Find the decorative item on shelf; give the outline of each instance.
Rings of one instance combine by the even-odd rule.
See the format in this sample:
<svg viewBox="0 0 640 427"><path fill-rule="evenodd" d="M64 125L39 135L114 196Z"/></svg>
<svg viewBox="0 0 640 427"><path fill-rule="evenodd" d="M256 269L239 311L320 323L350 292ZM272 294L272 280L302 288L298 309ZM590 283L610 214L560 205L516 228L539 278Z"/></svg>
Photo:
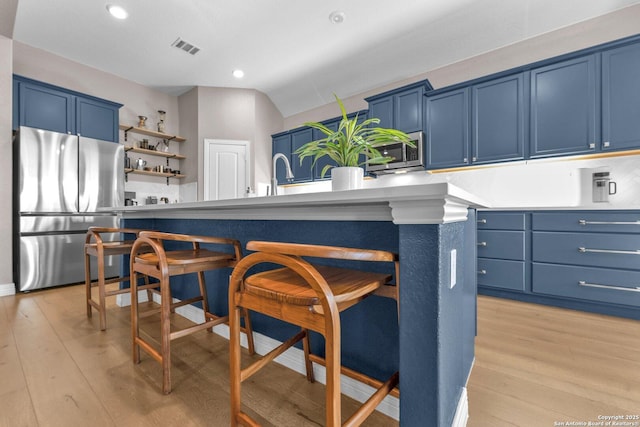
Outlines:
<svg viewBox="0 0 640 427"><path fill-rule="evenodd" d="M143 170L145 167L147 163L147 161L142 159L143 158L138 158L135 165L136 165L136 169L141 170Z"/></svg>
<svg viewBox="0 0 640 427"><path fill-rule="evenodd" d="M334 94L343 116L336 131L318 122L308 122L303 125L319 130L326 137L305 144L294 152L299 156L300 162L306 157L313 157L312 167L321 157L328 156L334 161L336 165L326 165L321 172L323 177L332 167L332 190L338 190L362 188L364 171L361 166L367 163L374 164L382 164L390 162L394 158L381 154L376 148L391 143L400 143L415 147L414 143L406 133L398 130L371 126L380 123L379 118L369 118L359 123L359 116L349 119L342 101ZM354 168L352 171L342 172L338 170L345 167Z"/></svg>
<svg viewBox="0 0 640 427"><path fill-rule="evenodd" d="M157 124L157 128L158 132L163 133L165 133L165 124L164 119L165 121L166 112L162 110L158 110L159 117L159 121Z"/></svg>
<svg viewBox="0 0 640 427"><path fill-rule="evenodd" d="M149 147L149 143L148 139L142 139L139 143L139 148L144 149L148 149Z"/></svg>
<svg viewBox="0 0 640 427"><path fill-rule="evenodd" d="M139 120L137 128L146 128L146 123L147 117L145 116L140 115L139 117L138 115Z"/></svg>

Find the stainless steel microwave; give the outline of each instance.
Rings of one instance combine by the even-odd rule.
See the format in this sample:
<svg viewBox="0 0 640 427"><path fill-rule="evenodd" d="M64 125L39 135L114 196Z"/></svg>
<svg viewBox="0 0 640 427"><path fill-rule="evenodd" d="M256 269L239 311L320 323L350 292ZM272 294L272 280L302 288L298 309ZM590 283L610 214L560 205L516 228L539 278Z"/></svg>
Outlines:
<svg viewBox="0 0 640 427"><path fill-rule="evenodd" d="M393 160L385 164L367 164L366 171L373 174L385 174L418 170L424 170L425 166L424 155L424 140L423 131L408 134L411 139L414 143L416 147L412 147L401 143L395 143L379 147L378 148L382 155L393 157Z"/></svg>

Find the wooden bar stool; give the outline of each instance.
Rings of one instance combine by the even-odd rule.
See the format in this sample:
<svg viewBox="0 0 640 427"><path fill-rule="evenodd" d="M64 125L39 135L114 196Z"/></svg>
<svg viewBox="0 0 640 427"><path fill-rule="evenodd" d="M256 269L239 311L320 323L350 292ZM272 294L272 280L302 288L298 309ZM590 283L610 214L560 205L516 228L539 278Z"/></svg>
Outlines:
<svg viewBox="0 0 640 427"><path fill-rule="evenodd" d="M85 264L85 277L86 299L87 317L92 318L92 308L96 309L100 316L100 330L106 330L106 308L105 301L108 296L130 293L130 288L111 290L107 289L107 285L126 282L130 280L130 276L121 276L105 279L105 261L108 256L130 255L134 240L111 240L114 234L132 234L137 236L142 230L126 228L90 227L87 232L84 246ZM96 281L91 280L91 256L97 257L97 269L98 277ZM148 297L152 298L151 290L155 285L150 285L147 277L144 285L138 289L147 289ZM92 299L92 291L93 287L98 287L98 301ZM147 246L142 248L147 250L151 249Z"/></svg>
<svg viewBox="0 0 640 427"><path fill-rule="evenodd" d="M170 344L173 340L204 329L211 330L213 326L228 322L229 316L217 316L209 311L204 271L233 267L242 257L242 249L239 241L225 238L176 234L159 232L143 231L133 245L131 252L131 268L132 282L131 293L133 360L136 364L140 362L140 347L162 365L163 375L163 393L168 394L171 390L170 367L171 363ZM158 279L161 297L160 312L161 333L159 350L148 341L140 337L136 278L136 274L143 274ZM170 314L177 307L193 303L201 300L204 313L204 323L171 332ZM173 303L170 285L170 276L197 273L200 292L198 296ZM254 345L249 316L245 310L244 315L249 352L254 354ZM191 243L190 249L165 251L164 245L167 241ZM231 248L231 252L223 252L202 248L200 244L224 245ZM150 252L144 253L145 244L151 248Z"/></svg>
<svg viewBox="0 0 640 427"><path fill-rule="evenodd" d="M341 398L340 379L341 369L340 312L352 306L373 293L397 299L399 264L397 254L384 251L298 244L252 241L247 244L247 249L257 251L243 258L234 269L229 284L230 328L230 369L231 425L259 425L241 409L241 383L297 342L302 340L308 380L313 381L312 361L322 362L326 367L326 426L336 427L341 425ZM242 369L241 364L240 331L240 312L245 309L253 310L301 327L301 331L259 360ZM367 378L370 385L378 385L378 389L347 421L344 426L358 426L374 411L377 406L398 384L398 372L383 383L350 370L342 368L342 373L360 379ZM393 262L395 266L396 286L384 286L390 282L393 275L311 264L303 258L304 256L359 261ZM309 329L318 332L325 336L325 359L309 354ZM272 270L246 275L250 268L260 263L272 263L283 267Z"/></svg>

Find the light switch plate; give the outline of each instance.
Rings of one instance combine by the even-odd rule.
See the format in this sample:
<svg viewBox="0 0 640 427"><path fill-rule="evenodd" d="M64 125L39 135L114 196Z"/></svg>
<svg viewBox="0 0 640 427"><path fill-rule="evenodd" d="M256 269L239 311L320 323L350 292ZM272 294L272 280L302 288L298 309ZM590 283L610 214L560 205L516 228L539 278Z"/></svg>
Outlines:
<svg viewBox="0 0 640 427"><path fill-rule="evenodd" d="M457 279L456 275L457 267L457 253L456 249L452 249L450 255L450 289L452 289L456 284Z"/></svg>

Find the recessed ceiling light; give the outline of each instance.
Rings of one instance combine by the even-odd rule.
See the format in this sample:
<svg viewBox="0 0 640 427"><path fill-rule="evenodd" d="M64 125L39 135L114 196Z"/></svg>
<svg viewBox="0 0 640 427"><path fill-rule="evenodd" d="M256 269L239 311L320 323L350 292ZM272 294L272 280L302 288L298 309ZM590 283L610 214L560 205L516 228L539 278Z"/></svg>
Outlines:
<svg viewBox="0 0 640 427"><path fill-rule="evenodd" d="M340 11L333 11L329 16L329 20L334 24L339 24L343 22L344 22L346 16L344 12Z"/></svg>
<svg viewBox="0 0 640 427"><path fill-rule="evenodd" d="M238 69L237 69L233 71L232 74L234 77L239 79L244 77L244 72L242 70Z"/></svg>
<svg viewBox="0 0 640 427"><path fill-rule="evenodd" d="M120 6L110 4L106 6L106 7L110 14L114 17L118 19L125 19L129 16L126 10Z"/></svg>

